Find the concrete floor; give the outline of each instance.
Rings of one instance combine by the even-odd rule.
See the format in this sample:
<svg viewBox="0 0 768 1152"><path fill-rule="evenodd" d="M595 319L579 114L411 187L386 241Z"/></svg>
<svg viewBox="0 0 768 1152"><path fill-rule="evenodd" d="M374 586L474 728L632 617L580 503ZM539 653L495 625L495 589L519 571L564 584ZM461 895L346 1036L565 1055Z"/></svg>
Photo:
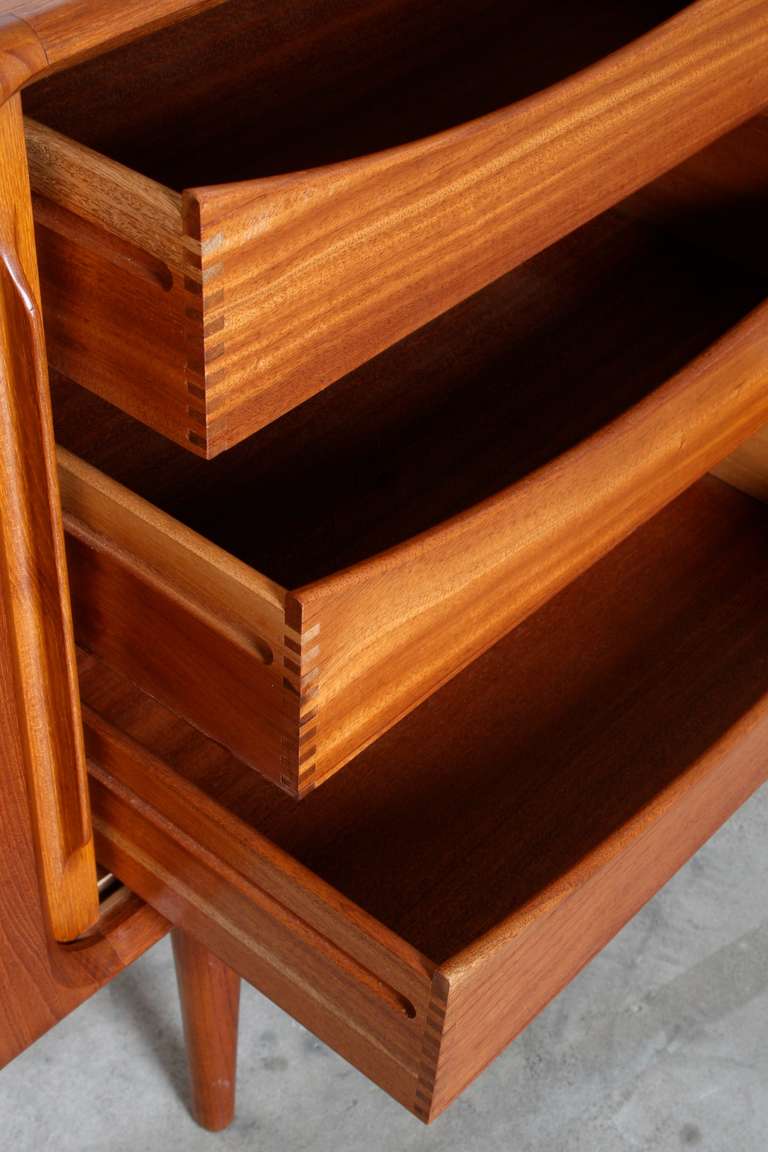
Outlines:
<svg viewBox="0 0 768 1152"><path fill-rule="evenodd" d="M768 789L762 790L431 1128L425 1128L255 991L245 987L242 1007L238 1120L226 1134L215 1136L200 1131L188 1117L183 1053L169 943L160 945L0 1074L0 1149L16 1152L196 1152L202 1150L273 1152L574 1152L766 1152L768 1148Z"/></svg>

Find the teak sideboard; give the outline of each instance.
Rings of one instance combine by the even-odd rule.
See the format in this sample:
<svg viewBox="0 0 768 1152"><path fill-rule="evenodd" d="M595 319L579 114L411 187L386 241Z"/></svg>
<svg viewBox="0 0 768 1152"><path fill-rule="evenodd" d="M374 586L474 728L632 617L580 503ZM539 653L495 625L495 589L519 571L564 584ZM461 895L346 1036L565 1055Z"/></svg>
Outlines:
<svg viewBox="0 0 768 1152"><path fill-rule="evenodd" d="M225 1128L233 1116L239 979L246 978L425 1122L437 1116L768 776L768 0L598 1L575 13L563 0L364 0L1 0L0 5L0 747L0 965L0 1061L4 1064L171 930L197 1119L211 1129Z"/></svg>

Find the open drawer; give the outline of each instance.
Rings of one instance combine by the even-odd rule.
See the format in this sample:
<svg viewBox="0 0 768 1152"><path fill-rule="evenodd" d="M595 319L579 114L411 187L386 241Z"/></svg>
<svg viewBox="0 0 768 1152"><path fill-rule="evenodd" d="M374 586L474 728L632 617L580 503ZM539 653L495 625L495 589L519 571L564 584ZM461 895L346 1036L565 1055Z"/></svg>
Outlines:
<svg viewBox="0 0 768 1152"><path fill-rule="evenodd" d="M61 479L78 641L291 793L304 795L768 421L768 278L658 232L628 210L592 221L216 460L200 461L76 385L53 382Z"/></svg>
<svg viewBox="0 0 768 1152"><path fill-rule="evenodd" d="M768 0L632 0L573 6L563 0L375 0L233 1L39 83L25 94L46 330L51 365L197 453L211 456L236 443L620 199L768 103Z"/></svg>
<svg viewBox="0 0 768 1152"><path fill-rule="evenodd" d="M715 479L696 485L424 704L301 806L295 804L91 657L83 657L82 678L97 846L110 868L424 1120L436 1116L618 930L768 775L768 508Z"/></svg>

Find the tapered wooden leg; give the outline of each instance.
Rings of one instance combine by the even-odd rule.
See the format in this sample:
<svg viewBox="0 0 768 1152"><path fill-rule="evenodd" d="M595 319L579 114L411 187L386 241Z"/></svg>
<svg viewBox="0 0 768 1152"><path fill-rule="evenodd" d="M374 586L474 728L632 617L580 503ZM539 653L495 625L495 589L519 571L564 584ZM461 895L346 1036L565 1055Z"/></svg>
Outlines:
<svg viewBox="0 0 768 1152"><path fill-rule="evenodd" d="M172 937L191 1086L193 1115L199 1124L210 1131L218 1131L228 1127L234 1117L240 980L236 973L183 930L174 928Z"/></svg>

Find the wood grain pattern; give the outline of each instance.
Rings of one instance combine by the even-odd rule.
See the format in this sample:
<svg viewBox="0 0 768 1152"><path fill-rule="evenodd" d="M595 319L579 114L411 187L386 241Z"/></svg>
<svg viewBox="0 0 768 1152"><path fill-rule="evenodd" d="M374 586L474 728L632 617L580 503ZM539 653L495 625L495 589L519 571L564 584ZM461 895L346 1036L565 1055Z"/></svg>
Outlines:
<svg viewBox="0 0 768 1152"><path fill-rule="evenodd" d="M197 1122L211 1131L222 1131L234 1119L240 986L240 977L185 931L174 929L172 939L192 1093L192 1109Z"/></svg>
<svg viewBox="0 0 768 1152"><path fill-rule="evenodd" d="M422 1118L431 1120L590 958L768 774L764 754L768 717L765 647L768 636L768 553L765 507L710 478L695 486L412 714L299 808L96 659L84 655L81 668L99 842L109 866ZM339 966L345 953L411 1002L414 1016L399 1014L362 982L361 967ZM289 910L324 938L321 942L285 916ZM286 953L286 928L307 947Z"/></svg>
<svg viewBox="0 0 768 1152"><path fill-rule="evenodd" d="M80 642L117 665L152 692L167 699L184 715L193 715L205 730L234 746L268 778L293 791L298 774L299 680L294 667L301 637L286 625L286 593L279 587L60 448L59 463L73 592L72 601Z"/></svg>
<svg viewBox="0 0 768 1152"><path fill-rule="evenodd" d="M196 351L188 382L197 427L172 412L163 420L147 401L142 418L208 457L232 446L688 156L762 108L768 101L768 6L765 0L698 0L659 27L583 69L578 49L592 31L566 25L576 58L564 58L556 81L478 119L378 152L291 173L230 183L216 170L182 195L194 303L187 309ZM166 37L153 57L113 54L111 72L86 65L67 90L86 135L107 76L131 71L132 62L151 70L174 49ZM210 96L197 77L193 91L205 106L226 86L226 61L218 60L219 71L209 75ZM338 22L330 21L326 40L307 42L333 73ZM611 15L596 22L634 31L635 6L610 6ZM29 106L44 119L63 105L53 87L46 106L45 88ZM103 382L90 375L87 385L114 399L116 385L107 372ZM259 136L241 141L240 152L260 156ZM524 58L536 58L529 44L515 36L509 41ZM481 77L495 74L481 53L473 67ZM63 330L50 351L57 364L67 340ZM141 401L127 389L126 404L134 413ZM66 266L66 252L51 257L54 267ZM296 53L290 36L281 51ZM508 62L498 75L515 74Z"/></svg>
<svg viewBox="0 0 768 1152"><path fill-rule="evenodd" d="M275 0L231 0L223 5L37 84L24 94L29 111L63 133L175 189L300 171L371 153L430 135L513 103L601 59L659 24L682 8L681 0L628 0L619 12L605 0L596 0L574 20L565 0L447 0L305 0L298 6Z"/></svg>
<svg viewBox="0 0 768 1152"><path fill-rule="evenodd" d="M207 393L207 436L211 455L260 427L549 244L705 144L768 101L768 5L703 0L636 45L524 104L426 141L321 171L237 186L200 188L184 195L201 222L205 322L216 334L206 342L206 361L214 375ZM761 92L753 69L766 80Z"/></svg>
<svg viewBox="0 0 768 1152"><path fill-rule="evenodd" d="M199 938L230 966L321 1036L333 1036L334 1047L406 1106L412 1097L418 1072L421 1028L430 988L431 967L419 953L388 932L269 843L220 809L218 831L212 830L210 806L189 786L180 793L171 768L90 712L88 737L93 776L92 789L100 856L110 867L119 862L121 875L176 924ZM150 798L141 802L142 820L135 821L135 795L151 779ZM158 713L157 721L160 731L179 721Z"/></svg>
<svg viewBox="0 0 768 1152"><path fill-rule="evenodd" d="M82 743L53 448L28 181L18 88L51 65L45 45L26 18L63 4L19 4L3 2L0 6L0 395L3 424L0 457L0 548L3 594L0 603L0 849L0 962L4 983L0 1000L0 1065L4 1065L161 937L168 928L163 918L124 889L108 899L99 912L82 758ZM80 931L80 937L64 947L55 938L69 940Z"/></svg>
<svg viewBox="0 0 768 1152"><path fill-rule="evenodd" d="M214 463L197 462L74 386L55 382L59 441L100 468L98 472L61 457L78 632L82 642L293 794L304 795L751 434L768 419L766 282L632 219L606 217L593 222ZM221 548L248 564L235 578L244 595L235 620L211 573L235 562ZM149 502L211 540L196 537L157 512ZM269 588L276 610L265 620L262 590ZM255 636L274 654L270 664L253 648ZM200 562L200 575L192 586L188 574ZM120 529L130 506L131 531Z"/></svg>
<svg viewBox="0 0 768 1152"><path fill-rule="evenodd" d="M15 93L24 83L49 71L162 25L223 2L223 0L0 0L0 73L3 77L2 99ZM25 67L16 71L13 64L23 55ZM18 51L22 38L26 46L22 54Z"/></svg>
<svg viewBox="0 0 768 1152"><path fill-rule="evenodd" d="M768 306L764 306L703 357L609 428L564 455L550 471L545 469L448 524L379 558L305 588L299 594L304 629L318 628L322 641L321 687L323 742L316 755L316 783L327 777L429 693L543 603L719 460L763 422L767 408Z"/></svg>
<svg viewBox="0 0 768 1152"><path fill-rule="evenodd" d="M26 117L25 136L31 180L42 203L38 208L42 225L64 231L67 214L78 216L94 225L99 225L104 234L99 238L103 248L112 234L133 246L125 255L125 261L131 253L136 263L142 253L158 262L155 279L165 280L162 264L168 265L170 271L183 275L185 264L182 238L181 197L158 183L106 158ZM57 221L50 207L54 201L64 212ZM153 266L147 261L145 265L146 275L152 275Z"/></svg>
<svg viewBox="0 0 768 1152"><path fill-rule="evenodd" d="M2 346L0 350L0 554L2 558L0 581L7 607L29 795L46 906L53 936L68 941L87 929L96 918L98 906L67 581L47 377L39 306L32 221L19 99L14 96L0 107L0 155L4 158L0 177L0 306L2 310Z"/></svg>
<svg viewBox="0 0 768 1152"><path fill-rule="evenodd" d="M181 199L177 194L28 120L26 134L34 201L48 353L51 364L170 437L188 444L188 435L198 429L197 404L190 391L202 353L203 337L201 321L190 315L189 254L183 246Z"/></svg>
<svg viewBox="0 0 768 1152"><path fill-rule="evenodd" d="M9 6L3 4L0 8L0 102L3 103L15 95L18 90L34 76L43 72L47 66L47 57L44 49L34 32L26 22L9 12L3 10Z"/></svg>
<svg viewBox="0 0 768 1152"><path fill-rule="evenodd" d="M0 1000L0 1068L5 1065L163 936L169 928L162 916L123 888L102 904L96 924L74 942L63 946L53 941L36 861L34 832L27 793L18 702L14 688L11 638L8 631L5 604L0 602L0 783L2 794L0 813L0 964L4 975Z"/></svg>

